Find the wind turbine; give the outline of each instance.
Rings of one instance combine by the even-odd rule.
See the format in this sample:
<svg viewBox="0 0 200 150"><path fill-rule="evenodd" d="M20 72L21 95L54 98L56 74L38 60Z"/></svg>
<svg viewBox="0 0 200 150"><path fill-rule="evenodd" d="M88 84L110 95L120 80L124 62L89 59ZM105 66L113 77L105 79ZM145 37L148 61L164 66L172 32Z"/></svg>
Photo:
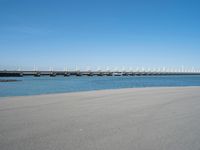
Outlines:
<svg viewBox="0 0 200 150"><path fill-rule="evenodd" d="M110 72L110 70L108 66L106 68L107 73L108 72Z"/></svg>
<svg viewBox="0 0 200 150"><path fill-rule="evenodd" d="M21 71L20 65L17 70L17 71Z"/></svg>
<svg viewBox="0 0 200 150"><path fill-rule="evenodd" d="M34 65L33 71L36 71L36 66Z"/></svg>

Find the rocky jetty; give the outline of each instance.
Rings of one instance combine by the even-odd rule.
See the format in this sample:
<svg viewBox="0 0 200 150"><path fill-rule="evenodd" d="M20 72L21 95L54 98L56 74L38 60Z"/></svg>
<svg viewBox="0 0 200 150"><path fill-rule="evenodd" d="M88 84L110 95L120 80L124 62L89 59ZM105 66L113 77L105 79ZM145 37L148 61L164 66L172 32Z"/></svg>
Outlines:
<svg viewBox="0 0 200 150"><path fill-rule="evenodd" d="M10 79L0 79L0 82L15 82L20 81L22 80Z"/></svg>

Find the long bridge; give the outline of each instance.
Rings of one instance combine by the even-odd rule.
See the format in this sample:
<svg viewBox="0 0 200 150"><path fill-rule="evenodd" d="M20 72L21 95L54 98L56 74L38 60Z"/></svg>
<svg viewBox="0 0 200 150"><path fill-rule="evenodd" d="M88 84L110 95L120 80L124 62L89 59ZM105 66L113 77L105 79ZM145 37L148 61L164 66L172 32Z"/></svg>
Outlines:
<svg viewBox="0 0 200 150"><path fill-rule="evenodd" d="M49 76L53 77L58 76L95 76L152 76L177 75L200 75L200 71L162 71L10 71L2 70L4 71L0 71L0 77L14 77L33 76L37 77L44 76Z"/></svg>

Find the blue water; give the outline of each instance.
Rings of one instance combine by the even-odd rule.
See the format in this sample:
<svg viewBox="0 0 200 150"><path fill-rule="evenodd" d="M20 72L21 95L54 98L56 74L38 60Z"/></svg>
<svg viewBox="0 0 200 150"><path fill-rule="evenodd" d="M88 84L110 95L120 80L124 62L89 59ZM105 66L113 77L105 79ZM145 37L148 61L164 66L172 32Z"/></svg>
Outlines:
<svg viewBox="0 0 200 150"><path fill-rule="evenodd" d="M96 90L107 89L129 88L152 87L161 87L184 86L200 86L200 76L191 76L143 76L131 77L133 76L105 77L107 76L101 77L96 76L90 77L86 76L78 77L74 76L68 77L59 76L53 77L43 76L45 77L24 77L4 78L0 78L1 79L16 79L22 81L16 82L0 82L0 97L9 96L14 96L33 95L53 93L73 92L84 91Z"/></svg>

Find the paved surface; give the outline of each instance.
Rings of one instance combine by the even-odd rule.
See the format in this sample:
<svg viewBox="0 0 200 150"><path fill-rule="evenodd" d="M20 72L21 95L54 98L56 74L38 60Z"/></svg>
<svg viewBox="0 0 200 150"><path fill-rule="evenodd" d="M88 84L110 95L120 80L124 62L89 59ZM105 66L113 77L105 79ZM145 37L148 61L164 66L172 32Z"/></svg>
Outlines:
<svg viewBox="0 0 200 150"><path fill-rule="evenodd" d="M200 150L200 87L186 87L184 88L157 88L135 89L111 90L88 92L35 96L4 98L0 98L0 150Z"/></svg>

